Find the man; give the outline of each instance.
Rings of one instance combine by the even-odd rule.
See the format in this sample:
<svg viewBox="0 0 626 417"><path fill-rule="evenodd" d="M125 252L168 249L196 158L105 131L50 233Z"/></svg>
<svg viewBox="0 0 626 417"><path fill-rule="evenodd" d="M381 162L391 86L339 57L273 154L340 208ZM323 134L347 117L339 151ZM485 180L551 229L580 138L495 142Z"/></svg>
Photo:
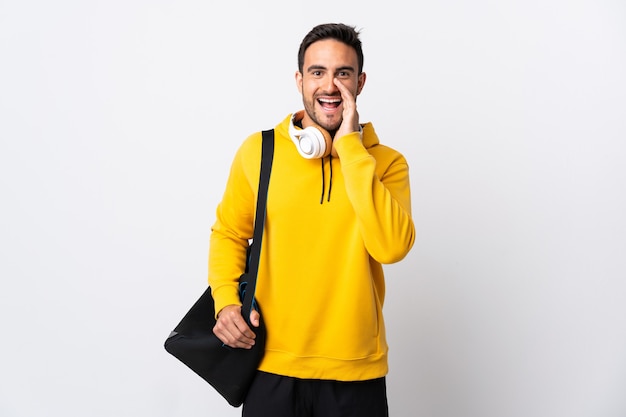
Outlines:
<svg viewBox="0 0 626 417"><path fill-rule="evenodd" d="M388 369L385 330L382 312L385 288L382 264L398 262L407 255L414 242L414 226L412 222L408 165L401 153L380 144L372 123L360 123L356 101L367 79L363 69L363 54L358 31L344 24L325 24L314 27L304 38L299 49L296 83L303 99L304 109L288 116L275 127L275 150L267 201L267 215L255 296L267 328L266 350L257 375L243 405L243 417L314 416L382 417L388 415L385 380ZM249 137L237 151L212 230L209 255L209 282L213 290L218 320L213 332L226 344L235 348L250 348L254 343L254 326L259 324L259 312L252 311L250 329L241 314L236 280L243 270L248 242L252 236L260 165L261 133L257 132Z"/></svg>

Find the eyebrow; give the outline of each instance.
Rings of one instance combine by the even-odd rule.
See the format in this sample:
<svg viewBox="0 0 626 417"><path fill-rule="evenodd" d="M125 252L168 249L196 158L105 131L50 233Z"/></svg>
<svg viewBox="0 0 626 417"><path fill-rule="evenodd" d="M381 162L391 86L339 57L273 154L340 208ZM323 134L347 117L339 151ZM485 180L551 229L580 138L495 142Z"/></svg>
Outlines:
<svg viewBox="0 0 626 417"><path fill-rule="evenodd" d="M309 72L317 70L326 70L328 69L324 66L320 65L312 65L307 68L307 72ZM344 71L355 71L354 67L350 66L344 66L336 69L337 72Z"/></svg>

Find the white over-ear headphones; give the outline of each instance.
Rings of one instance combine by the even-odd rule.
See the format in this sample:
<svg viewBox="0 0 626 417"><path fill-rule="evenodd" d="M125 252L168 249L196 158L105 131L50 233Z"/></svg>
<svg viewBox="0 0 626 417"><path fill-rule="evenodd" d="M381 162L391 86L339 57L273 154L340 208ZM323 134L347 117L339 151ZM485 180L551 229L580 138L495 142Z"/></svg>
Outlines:
<svg viewBox="0 0 626 417"><path fill-rule="evenodd" d="M318 126L309 126L303 129L297 128L293 125L303 119L304 114L303 110L294 114L289 125L289 134L297 149L301 156L307 159L321 158L327 156L331 153L332 145L332 139L326 130Z"/></svg>

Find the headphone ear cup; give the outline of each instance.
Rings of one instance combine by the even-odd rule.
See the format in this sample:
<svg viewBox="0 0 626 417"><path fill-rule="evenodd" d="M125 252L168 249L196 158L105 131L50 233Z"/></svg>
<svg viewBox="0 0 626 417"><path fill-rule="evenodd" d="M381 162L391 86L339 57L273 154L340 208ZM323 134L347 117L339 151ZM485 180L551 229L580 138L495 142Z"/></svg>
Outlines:
<svg viewBox="0 0 626 417"><path fill-rule="evenodd" d="M319 147L320 151L320 157L326 157L331 153L333 141L329 133L324 129L317 125L312 126L308 126L305 130L315 136L315 141L321 145Z"/></svg>
<svg viewBox="0 0 626 417"><path fill-rule="evenodd" d="M328 156L332 149L332 139L326 130L318 126L310 126L303 129L292 132L292 138L301 156L307 159L322 158Z"/></svg>

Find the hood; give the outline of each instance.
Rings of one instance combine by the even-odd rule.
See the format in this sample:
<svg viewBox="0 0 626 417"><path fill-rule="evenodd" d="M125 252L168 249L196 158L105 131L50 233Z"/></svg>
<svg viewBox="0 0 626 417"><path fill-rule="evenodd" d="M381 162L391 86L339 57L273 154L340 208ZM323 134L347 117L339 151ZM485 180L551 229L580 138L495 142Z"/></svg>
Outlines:
<svg viewBox="0 0 626 417"><path fill-rule="evenodd" d="M339 158L336 156L330 155L323 158L319 158L321 167L321 193L320 204L324 204L324 197L327 191L327 202L330 202L332 187L333 166L332 161L333 158ZM361 139L363 144L366 149L369 149L379 144L379 139L371 122L361 123L362 132ZM281 136L289 140L295 148L296 146L290 134L290 127L292 118L295 113L291 113L284 120L275 127L279 134ZM326 188L326 175L325 162L328 161L329 172L328 191Z"/></svg>
<svg viewBox="0 0 626 417"><path fill-rule="evenodd" d="M362 141L365 148L368 149L374 146L379 144L379 139L377 135L371 122L367 122L365 123L361 123L362 131ZM280 134L288 138L290 137L289 132L289 126L294 113L287 116L283 121L276 126L276 130L280 131Z"/></svg>

